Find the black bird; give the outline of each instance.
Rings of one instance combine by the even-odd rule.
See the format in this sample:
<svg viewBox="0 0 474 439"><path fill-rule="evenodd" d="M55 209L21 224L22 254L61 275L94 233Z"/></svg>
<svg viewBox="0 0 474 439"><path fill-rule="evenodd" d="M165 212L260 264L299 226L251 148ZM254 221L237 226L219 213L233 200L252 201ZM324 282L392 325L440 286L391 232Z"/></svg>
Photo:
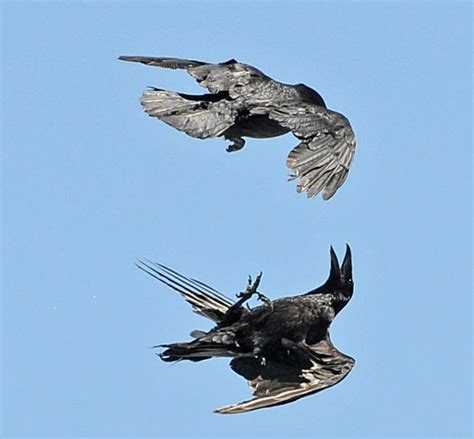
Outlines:
<svg viewBox="0 0 474 439"><path fill-rule="evenodd" d="M274 80L256 68L239 62L233 59L217 64L185 59L139 56L119 56L120 60L143 63L147 65L173 69L185 69L202 86L207 88L210 93L199 95L191 95L155 88L145 91L141 99L141 105L148 114L193 137L203 139L215 137L223 137L232 142L226 150L230 152L240 150L245 144L243 137L264 138L276 137L291 131L301 142L290 152L286 164L293 172L289 179L300 178L297 188L298 192L306 191L308 197L314 197L323 189L322 197L326 200L332 197L345 180L352 162L355 149L355 137L349 122L342 114L329 110L320 94L303 84L289 85Z"/></svg>
<svg viewBox="0 0 474 439"><path fill-rule="evenodd" d="M328 279L322 286L302 295L278 299L273 301L257 291L261 277L261 273L252 284L250 277L246 291L237 295L239 300L235 303L211 287L197 280L188 278L163 265L146 261L139 261L138 267L179 293L192 305L195 312L212 320L217 324L208 332L199 330L191 331L194 341L155 346L167 348L159 355L166 362L183 360L200 361L215 357L233 357L230 366L235 372L247 379L255 392L252 399L218 409L217 413L229 414L240 413L290 402L337 384L351 371L355 360L337 350L330 340L329 327L334 318L351 299L353 291L351 252L348 245L341 267L332 246L330 251L331 267ZM242 306L255 294L265 304L252 308Z"/></svg>

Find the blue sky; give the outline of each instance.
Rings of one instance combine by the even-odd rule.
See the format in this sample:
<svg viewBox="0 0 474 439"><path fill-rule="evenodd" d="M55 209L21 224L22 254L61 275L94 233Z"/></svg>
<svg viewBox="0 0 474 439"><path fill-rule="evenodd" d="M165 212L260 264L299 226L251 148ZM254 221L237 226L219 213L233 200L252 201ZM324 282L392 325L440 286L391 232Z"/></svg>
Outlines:
<svg viewBox="0 0 474 439"><path fill-rule="evenodd" d="M468 436L472 433L471 146L471 68L472 6L467 2L132 2L10 2L1 4L2 144L2 428L4 437L108 437L309 437ZM357 359L352 373L336 387L289 405L235 416L214 415L212 409L249 397L246 382L229 370L226 360L172 365L161 362L149 346L186 339L192 328L209 329L209 323L192 313L185 302L133 266L139 256L158 260L232 295L244 287L247 275L263 270L262 291L273 298L302 293L322 284L328 274L330 243L342 258L346 240L353 247L355 288L354 298L334 322L331 334L336 347ZM320 91L329 107L349 117L357 137L357 152L348 180L331 201L308 200L287 181L286 154L298 143L292 134L269 140L250 140L241 152L227 154L224 140L194 140L143 114L137 100L147 85L193 93L202 91L185 72L163 70L119 62L121 54L187 57L215 62L234 58L256 66L274 78L289 83L304 83Z"/></svg>

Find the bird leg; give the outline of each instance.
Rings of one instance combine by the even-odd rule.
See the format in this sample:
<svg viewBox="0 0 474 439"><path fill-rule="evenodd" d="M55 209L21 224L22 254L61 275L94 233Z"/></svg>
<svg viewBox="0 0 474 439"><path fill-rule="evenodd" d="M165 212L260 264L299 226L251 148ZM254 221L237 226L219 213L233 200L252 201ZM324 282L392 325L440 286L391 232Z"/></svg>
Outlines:
<svg viewBox="0 0 474 439"><path fill-rule="evenodd" d="M242 313L242 305L252 297L257 291L262 275L261 271L253 283L250 275L249 277L247 287L245 291L240 293L236 295L239 300L229 307L219 324L221 326L228 325L238 320Z"/></svg>
<svg viewBox="0 0 474 439"><path fill-rule="evenodd" d="M245 140L239 137L235 137L237 138L231 138L227 139L234 142L227 146L226 151L229 152L234 152L239 150L243 148L245 144Z"/></svg>

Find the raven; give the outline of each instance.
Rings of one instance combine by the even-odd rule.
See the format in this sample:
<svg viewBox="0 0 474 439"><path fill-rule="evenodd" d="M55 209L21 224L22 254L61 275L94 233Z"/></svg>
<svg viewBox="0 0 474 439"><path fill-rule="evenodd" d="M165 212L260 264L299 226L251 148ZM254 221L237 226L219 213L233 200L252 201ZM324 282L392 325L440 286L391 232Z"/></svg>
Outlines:
<svg viewBox="0 0 474 439"><path fill-rule="evenodd" d="M288 154L287 165L293 172L289 179L299 178L297 192L306 192L308 197L313 197L323 190L322 197L326 200L332 197L345 180L352 162L355 150L355 137L348 119L341 114L328 109L321 95L304 84L289 85L274 80L254 67L231 60L216 64L184 59L140 56L119 56L120 60L173 69L184 69L211 93L192 95L154 88L145 91L140 101L146 113L193 137L203 139L215 137L223 137L232 142L226 149L230 152L240 150L245 144L243 137L268 138L279 136L291 131L301 142Z"/></svg>
<svg viewBox="0 0 474 439"><path fill-rule="evenodd" d="M345 257L341 267L332 246L330 250L331 265L329 277L323 285L302 295L271 300L257 291L262 274L258 275L254 282L249 278L247 289L237 295L238 300L234 302L213 288L197 280L188 278L161 264L141 259L136 266L182 295L186 301L192 305L195 312L212 320L217 324L208 332L197 330L192 331L193 341L154 346L167 348L159 355L164 362L190 360L195 362L215 357L232 357L230 367L238 374L247 379L254 392L254 399L216 409L217 414L234 414L287 403L337 384L349 373L355 362L353 358L338 351L330 340L329 327L333 319L351 299L353 291L351 249L347 244ZM251 309L242 305L255 294L264 304Z"/></svg>

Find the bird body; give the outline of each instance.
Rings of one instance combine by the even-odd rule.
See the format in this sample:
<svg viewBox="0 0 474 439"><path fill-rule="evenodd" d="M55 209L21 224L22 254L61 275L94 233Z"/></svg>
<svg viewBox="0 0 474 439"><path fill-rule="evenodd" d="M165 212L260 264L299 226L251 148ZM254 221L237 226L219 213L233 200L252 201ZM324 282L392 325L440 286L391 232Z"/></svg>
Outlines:
<svg viewBox="0 0 474 439"><path fill-rule="evenodd" d="M341 267L331 247L331 270L328 279L322 286L302 295L283 298L272 301L258 291L261 275L252 283L250 279L246 291L238 295L239 300L235 303L204 283L186 277L160 264L140 260L138 267L178 292L191 304L196 312L213 320L216 324L209 332L197 330L190 333L197 338L189 342L167 344L160 356L164 361L178 361L183 360L200 361L215 357L232 357L231 367L234 371L247 379L255 390L253 399L220 409L218 413L237 413L289 402L337 383L348 374L355 362L352 358L338 351L332 344L329 333L329 327L335 317L349 301L353 292L351 251L348 246ZM243 306L255 293L265 304L252 308Z"/></svg>
<svg viewBox="0 0 474 439"><path fill-rule="evenodd" d="M342 114L329 110L320 94L304 84L289 85L276 81L256 68L233 59L216 64L192 60L138 56L122 56L118 59L164 68L185 69L202 86L208 88L209 94L193 95L153 88L144 92L140 102L146 113L193 137L202 139L222 137L232 142L226 149L230 152L237 151L245 145L243 137L268 138L279 136L291 131L300 140L300 144L291 151L286 164L293 172L292 178L301 178L297 187L298 192L306 191L309 198L323 191L323 199L330 199L345 180L355 153L355 137L349 122Z"/></svg>

